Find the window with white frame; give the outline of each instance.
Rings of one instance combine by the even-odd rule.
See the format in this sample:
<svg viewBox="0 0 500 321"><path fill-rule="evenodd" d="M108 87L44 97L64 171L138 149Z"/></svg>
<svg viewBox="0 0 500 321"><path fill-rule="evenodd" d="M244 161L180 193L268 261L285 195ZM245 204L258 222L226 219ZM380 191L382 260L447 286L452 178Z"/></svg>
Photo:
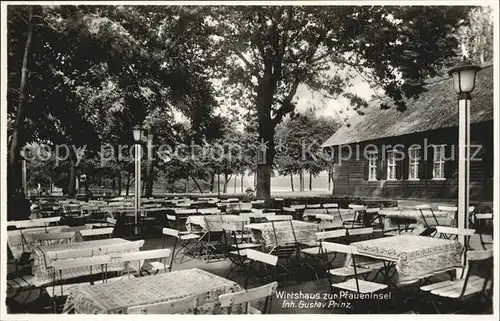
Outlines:
<svg viewBox="0 0 500 321"><path fill-rule="evenodd" d="M396 168L395 151L389 151L387 155L387 180L396 180Z"/></svg>
<svg viewBox="0 0 500 321"><path fill-rule="evenodd" d="M438 146L434 146L434 152L433 173L433 179L445 179L444 175L445 155L445 145L436 145Z"/></svg>
<svg viewBox="0 0 500 321"><path fill-rule="evenodd" d="M371 153L369 154L368 155L368 160L369 164L368 169L368 180L377 180L377 154L375 153Z"/></svg>
<svg viewBox="0 0 500 321"><path fill-rule="evenodd" d="M409 166L408 179L411 180L418 180L419 178L419 171L420 151L420 147L413 147L409 149Z"/></svg>

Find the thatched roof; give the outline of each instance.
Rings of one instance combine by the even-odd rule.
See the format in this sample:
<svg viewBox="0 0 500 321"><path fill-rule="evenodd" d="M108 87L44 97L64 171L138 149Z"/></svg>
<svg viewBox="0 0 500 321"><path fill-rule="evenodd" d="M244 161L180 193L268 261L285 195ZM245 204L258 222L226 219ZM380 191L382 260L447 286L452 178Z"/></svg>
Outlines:
<svg viewBox="0 0 500 321"><path fill-rule="evenodd" d="M369 106L361 110L366 114L353 116L349 121L351 126L344 125L325 142L322 147L356 143L383 138L392 137L450 127L458 127L458 117L457 96L453 88L453 82L451 77L447 77L432 82L424 87L428 90L415 99L411 99L406 102L408 108L401 113L394 108L384 110L380 108L380 99L369 101ZM493 120L493 65L482 65L483 69L477 73L476 86L472 93L471 112L471 123L476 123Z"/></svg>

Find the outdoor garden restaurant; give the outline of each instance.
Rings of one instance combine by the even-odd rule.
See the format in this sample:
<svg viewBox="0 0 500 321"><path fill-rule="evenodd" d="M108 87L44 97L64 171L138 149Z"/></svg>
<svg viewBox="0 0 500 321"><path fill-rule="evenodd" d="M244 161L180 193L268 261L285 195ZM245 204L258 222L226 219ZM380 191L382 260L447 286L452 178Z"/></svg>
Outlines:
<svg viewBox="0 0 500 321"><path fill-rule="evenodd" d="M492 215L471 209L469 219L470 229L455 229L457 209L452 207L433 207L423 204L404 209L391 202L355 202L340 199L325 201L275 198L268 202L260 201L244 202L234 199L172 197L159 199L142 199L138 222L135 226L135 211L131 199L121 198L83 202L72 200L38 200L32 207L32 220L8 222L9 271L7 305L11 313L162 314L186 313L191 314L292 313L298 309L307 309L307 313L441 313L462 309L464 313L491 313L492 277Z"/></svg>

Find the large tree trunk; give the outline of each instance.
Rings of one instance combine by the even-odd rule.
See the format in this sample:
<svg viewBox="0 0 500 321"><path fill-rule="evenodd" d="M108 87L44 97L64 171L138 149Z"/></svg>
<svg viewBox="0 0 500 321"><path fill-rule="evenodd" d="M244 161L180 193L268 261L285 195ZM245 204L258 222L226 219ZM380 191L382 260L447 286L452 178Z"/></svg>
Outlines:
<svg viewBox="0 0 500 321"><path fill-rule="evenodd" d="M122 190L122 175L121 171L118 171L118 196L121 196Z"/></svg>
<svg viewBox="0 0 500 321"><path fill-rule="evenodd" d="M112 182L111 186L112 185L111 187L114 195L116 192L116 176L114 172L112 175Z"/></svg>
<svg viewBox="0 0 500 321"><path fill-rule="evenodd" d="M312 172L309 172L309 189L311 192L312 188L312 183L313 177Z"/></svg>
<svg viewBox="0 0 500 321"><path fill-rule="evenodd" d="M244 174L243 172L240 179L241 187L241 193L244 193Z"/></svg>
<svg viewBox="0 0 500 321"><path fill-rule="evenodd" d="M302 192L304 191L304 173L302 169L301 169L299 173L299 191Z"/></svg>
<svg viewBox="0 0 500 321"><path fill-rule="evenodd" d="M69 182L68 195L71 198L75 197L76 193L76 182L77 168L74 162L72 160L70 168Z"/></svg>
<svg viewBox="0 0 500 321"><path fill-rule="evenodd" d="M215 171L211 174L210 185L210 192L213 193L214 191L214 186L216 173Z"/></svg>
<svg viewBox="0 0 500 321"><path fill-rule="evenodd" d="M197 181L194 177L191 177L195 184L201 194L203 194L203 190Z"/></svg>
<svg viewBox="0 0 500 321"><path fill-rule="evenodd" d="M291 189L293 193L294 191L293 176L293 173L290 173L290 177Z"/></svg>
<svg viewBox="0 0 500 321"><path fill-rule="evenodd" d="M237 182L236 177L237 179L237 175L235 175L234 180L234 187L233 194L236 194Z"/></svg>
<svg viewBox="0 0 500 321"><path fill-rule="evenodd" d="M153 193L154 177L153 169L154 165L152 159L153 156L149 154L150 151L152 155L152 138L148 138L148 156L146 163L146 187L145 196L148 197L152 197Z"/></svg>
<svg viewBox="0 0 500 321"><path fill-rule="evenodd" d="M22 142L21 135L23 131L26 109L25 101L27 96L28 67L33 31L33 26L32 22L33 14L33 7L29 6L29 15L27 21L28 25L28 29L21 70L21 79L19 89L19 97L16 116L13 129L9 154L8 187L9 191L8 192L11 197L15 192L20 192L22 188L22 179L20 157L20 150Z"/></svg>
<svg viewBox="0 0 500 321"><path fill-rule="evenodd" d="M129 194L131 182L130 183L131 178L131 174L130 171L127 171L127 175L126 190L126 196L130 195Z"/></svg>

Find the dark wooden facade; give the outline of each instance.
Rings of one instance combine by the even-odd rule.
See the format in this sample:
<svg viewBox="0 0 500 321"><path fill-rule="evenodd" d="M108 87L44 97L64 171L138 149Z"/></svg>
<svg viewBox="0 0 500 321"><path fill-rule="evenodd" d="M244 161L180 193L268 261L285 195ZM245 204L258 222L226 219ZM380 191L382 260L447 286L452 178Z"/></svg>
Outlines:
<svg viewBox="0 0 500 321"><path fill-rule="evenodd" d="M450 157L453 149L457 155L458 133L458 127L453 127L370 141L362 142L358 144L350 145L353 151L352 159L339 161L337 156L334 167L334 195L339 196L348 195L357 197L392 198L412 198L452 200L456 200L458 187L457 178L458 164L456 156L453 160L446 160L444 167L444 180L432 180L433 158L433 148L428 148L427 160L421 159L419 163L419 180L408 180L408 173L409 169L408 156L396 163L396 180L387 180L387 157L382 157L382 146L401 144L404 145L403 152L407 156L409 147L414 144L421 145L421 153L423 153L424 141L427 140L427 146L434 144L446 144L445 150L446 158ZM491 201L493 197L493 121L471 124L471 145L480 145L481 149L476 157L481 157L481 161L470 161L470 198L474 201ZM377 181L368 181L368 161L363 156L362 150L369 144L376 145L379 152L377 163ZM348 152L344 146L342 153L344 159L348 157ZM358 160L355 156L355 150L361 150ZM337 155L340 146L336 146L334 150Z"/></svg>

